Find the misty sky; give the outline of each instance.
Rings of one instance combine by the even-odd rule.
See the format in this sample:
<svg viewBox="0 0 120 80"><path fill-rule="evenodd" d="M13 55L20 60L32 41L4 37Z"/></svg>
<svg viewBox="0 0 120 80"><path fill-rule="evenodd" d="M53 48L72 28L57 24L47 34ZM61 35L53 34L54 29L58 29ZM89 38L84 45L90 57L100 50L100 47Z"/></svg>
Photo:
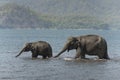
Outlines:
<svg viewBox="0 0 120 80"><path fill-rule="evenodd" d="M61 14L80 14L91 15L95 15L95 16L97 15L102 16L100 15L109 16L119 16L120 12L120 0L0 0L0 4L2 5L6 3L16 3L22 5L24 5L31 8L37 12L41 12L46 13L58 15Z"/></svg>

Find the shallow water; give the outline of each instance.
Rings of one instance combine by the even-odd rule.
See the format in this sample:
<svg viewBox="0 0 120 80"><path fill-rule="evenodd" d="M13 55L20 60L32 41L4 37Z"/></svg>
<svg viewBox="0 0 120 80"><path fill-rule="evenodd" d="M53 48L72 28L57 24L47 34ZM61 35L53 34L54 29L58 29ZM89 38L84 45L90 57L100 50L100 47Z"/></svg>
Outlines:
<svg viewBox="0 0 120 80"><path fill-rule="evenodd" d="M119 38L120 31L107 31L83 30L31 30L16 30L12 29L12 30L7 29L5 30L0 30L0 80L119 80L120 78L119 74L120 72L120 53L119 55L120 49L120 36ZM43 59L40 57L37 59L32 60L30 51L22 54L17 58L14 57L19 53L19 52L23 46L26 42L30 42L42 40L46 41L50 43L53 49L53 55L56 55L61 49L64 45L65 41L66 41L67 37L72 36L77 36L82 35L84 34L97 34L102 36L107 40L108 46L108 52L111 59L112 60L100 60L96 59L96 56L86 56L91 59L89 60L65 60L66 57L70 57L73 58L75 54L75 53L74 49L73 51L63 53L59 58Z"/></svg>

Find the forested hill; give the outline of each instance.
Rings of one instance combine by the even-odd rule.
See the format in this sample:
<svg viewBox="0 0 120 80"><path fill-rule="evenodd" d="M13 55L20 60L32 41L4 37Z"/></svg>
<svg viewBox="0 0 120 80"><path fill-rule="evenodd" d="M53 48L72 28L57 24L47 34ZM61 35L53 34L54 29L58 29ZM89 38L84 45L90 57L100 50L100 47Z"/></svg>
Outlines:
<svg viewBox="0 0 120 80"><path fill-rule="evenodd" d="M42 11L40 12L35 10L37 9L30 7L29 8L30 4L29 6L25 6L25 4L23 7L23 4L12 3L11 5L11 3L7 3L7 4L0 6L0 28L37 28L44 29L42 28L49 29L108 29L106 30L111 29L113 29L113 26L110 25L115 24L116 24L116 21L111 21L111 19L106 20L106 18L100 17L99 15L99 17L95 15L82 14L78 14L78 10L74 10L74 9L72 10L77 11L76 14L66 14L69 12L66 8L67 12L65 10L65 15L63 10L59 15L57 15L53 13L53 14L48 12L48 14L46 14ZM116 27L114 28L119 29L120 27ZM60 15L62 12L64 15ZM118 17L116 20L120 21L119 20ZM88 8L83 8L86 9ZM84 13L85 9L83 12ZM115 19L114 17L113 19Z"/></svg>
<svg viewBox="0 0 120 80"><path fill-rule="evenodd" d="M39 15L36 15L38 14L33 11L29 9L31 8L26 8L26 7L15 4L7 4L1 7L0 8L0 28L48 28L52 26L52 23L51 22L47 20L41 19Z"/></svg>

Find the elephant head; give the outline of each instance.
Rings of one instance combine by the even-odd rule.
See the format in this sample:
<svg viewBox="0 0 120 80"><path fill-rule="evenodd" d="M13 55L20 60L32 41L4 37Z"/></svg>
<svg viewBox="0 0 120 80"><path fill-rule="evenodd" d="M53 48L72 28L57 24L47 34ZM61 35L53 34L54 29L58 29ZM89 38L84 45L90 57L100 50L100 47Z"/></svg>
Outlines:
<svg viewBox="0 0 120 80"><path fill-rule="evenodd" d="M69 53L69 50L76 49L77 49L80 44L80 43L77 39L76 37L69 37L66 43L63 48L58 54L59 55L54 56L57 57L67 50Z"/></svg>
<svg viewBox="0 0 120 80"><path fill-rule="evenodd" d="M26 43L25 45L18 55L16 55L16 57L20 56L22 53L23 52L27 52L32 50L32 43Z"/></svg>

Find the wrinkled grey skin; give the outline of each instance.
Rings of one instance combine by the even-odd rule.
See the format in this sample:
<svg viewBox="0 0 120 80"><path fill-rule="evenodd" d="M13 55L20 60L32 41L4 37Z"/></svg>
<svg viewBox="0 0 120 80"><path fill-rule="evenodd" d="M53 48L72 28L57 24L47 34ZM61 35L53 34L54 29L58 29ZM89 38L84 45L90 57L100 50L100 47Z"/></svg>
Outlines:
<svg viewBox="0 0 120 80"><path fill-rule="evenodd" d="M26 52L31 51L32 53L32 58L37 58L39 54L40 55L44 58L44 59L48 57L48 58L52 57L52 48L49 43L48 43L44 41L37 41L39 42L26 43L25 47L24 47L16 57L20 56L22 52Z"/></svg>
<svg viewBox="0 0 120 80"><path fill-rule="evenodd" d="M105 39L97 35L83 35L85 36L73 37L68 38L67 43L65 44L63 49L55 56L54 55L55 58L59 56L64 52L67 50L69 53L69 50L76 49L76 52L75 59L80 57L81 59L85 59L85 54L90 55L95 55L99 57L99 59L109 59L107 51L107 43Z"/></svg>

